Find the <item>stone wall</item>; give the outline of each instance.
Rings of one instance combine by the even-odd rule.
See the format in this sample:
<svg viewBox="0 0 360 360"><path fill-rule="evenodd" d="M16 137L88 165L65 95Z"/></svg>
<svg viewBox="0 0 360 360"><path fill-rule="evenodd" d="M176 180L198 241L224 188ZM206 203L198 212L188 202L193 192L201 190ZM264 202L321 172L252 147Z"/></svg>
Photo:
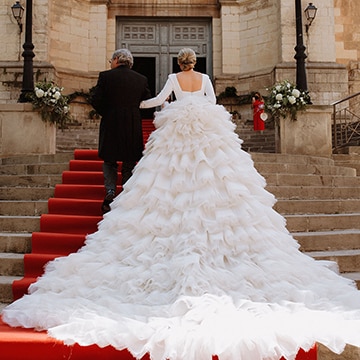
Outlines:
<svg viewBox="0 0 360 360"><path fill-rule="evenodd" d="M337 62L347 65L353 61L357 62L360 57L360 44L359 40L360 30L360 25L359 21L360 13L360 5L358 1L340 0L334 0L335 28L335 41Z"/></svg>
<svg viewBox="0 0 360 360"><path fill-rule="evenodd" d="M54 154L56 151L56 128L53 124L43 121L39 113L32 110L32 104L0 104L0 156L4 157L17 155L40 154Z"/></svg>
<svg viewBox="0 0 360 360"><path fill-rule="evenodd" d="M0 83L0 104L12 103L16 103L18 100L21 92L22 86L22 77L23 67L21 63L17 62L10 62L0 61L0 68L1 72ZM44 80L59 82L60 80L57 76L54 67L50 64L46 62L42 62L34 61L33 65L34 73L34 83Z"/></svg>
<svg viewBox="0 0 360 360"><path fill-rule="evenodd" d="M116 16L212 17L213 71L217 93L223 91L226 86L235 86L240 94L257 90L262 92L275 81L286 78L292 80L295 76L294 68L295 25L294 0L153 0L145 2L141 0L114 0L110 2L103 0L68 0L61 2L54 0L38 0L33 2L33 31L35 77L39 78L45 75L54 79L65 88L65 93L82 90L86 91L95 84L98 72L108 68L107 60L115 49L116 39ZM312 97L316 102L327 104L349 93L344 84L347 80L344 68L338 68L337 64L354 69L353 63L357 61L360 50L358 16L360 12L360 3L346 0L324 0L317 5L318 9L317 15L308 32L303 34L307 56L307 70L309 90L314 93ZM11 4L4 0L0 0L0 45L3 50L0 54L0 103L12 102L16 101L21 82L22 60L21 56L24 33L19 34L19 28L11 13ZM360 88L360 79L353 75L350 91ZM306 7L309 2L302 0L302 8ZM338 82L341 86L333 86Z"/></svg>

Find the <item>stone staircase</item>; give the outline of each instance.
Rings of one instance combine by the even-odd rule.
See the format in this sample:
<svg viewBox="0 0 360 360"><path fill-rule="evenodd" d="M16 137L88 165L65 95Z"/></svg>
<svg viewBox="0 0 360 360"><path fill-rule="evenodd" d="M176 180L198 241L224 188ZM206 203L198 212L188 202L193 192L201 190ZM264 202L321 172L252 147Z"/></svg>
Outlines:
<svg viewBox="0 0 360 360"><path fill-rule="evenodd" d="M274 208L286 217L288 229L300 243L302 251L315 258L336 261L342 274L353 279L360 285L360 175L356 173L360 166L360 155L355 153L336 155L333 159L326 158L253 152L249 147L257 169L267 180L267 189L275 195L278 201ZM0 303L8 303L12 301L11 283L15 279L21 278L23 274L23 254L31 251L31 232L39 231L40 215L47 212L47 199L53 196L54 185L62 182L61 174L64 170L68 170L69 160L73 158L73 150L81 142L82 148L96 148L93 142L97 135L97 130L78 129L66 131L58 139L59 152L53 155L26 156L0 159ZM320 356L319 360L360 359L358 349L350 348L339 357L320 347L319 352ZM70 136L75 132L79 137ZM88 138L80 134L88 134Z"/></svg>
<svg viewBox="0 0 360 360"><path fill-rule="evenodd" d="M318 259L328 259L337 261L341 272L360 283L360 177L356 175L356 170L350 167L336 166L333 159L277 154L252 153L256 168L267 180L267 189L275 195L278 201L274 208L286 217L288 228L299 242L303 251ZM30 156L1 159L0 182L0 230L0 302L8 302L12 300L10 284L13 279L23 275L22 260L23 254L31 250L30 238L32 232L39 231L39 221L40 215L47 212L47 201L53 194L55 184L61 183L61 173L68 168L68 163L73 155L69 152L54 155Z"/></svg>
<svg viewBox="0 0 360 360"><path fill-rule="evenodd" d="M342 166L350 167L356 169L357 175L358 176L360 176L360 165L359 161L360 153L360 146L350 146L352 147L347 147L343 149L343 153L335 154L334 153L332 157L337 165Z"/></svg>
<svg viewBox="0 0 360 360"><path fill-rule="evenodd" d="M54 155L25 156L0 159L0 255L0 303L8 303L12 301L11 284L13 280L21 278L24 274L23 263L23 254L31 251L31 233L40 230L40 215L47 212L47 200L54 195L54 185L62 182L61 175L63 171L68 169L69 160L73 157L73 153L62 153Z"/></svg>
<svg viewBox="0 0 360 360"><path fill-rule="evenodd" d="M63 130L59 129L57 131L57 152L67 152L72 151L76 148L81 149L96 149L98 145L98 136L99 120L94 119L83 124L74 124ZM243 121L238 119L233 121L236 125L236 131L237 133L243 141L242 148L246 151L266 153L275 153L275 135L274 124L270 123L266 125L266 129L262 133L258 131L256 133L253 129L253 125L251 120Z"/></svg>
<svg viewBox="0 0 360 360"><path fill-rule="evenodd" d="M263 132L253 130L253 124L252 120L240 121L242 120L235 120L236 128L236 132L243 141L242 148L246 151L254 153L275 153L275 131L273 122L267 123Z"/></svg>

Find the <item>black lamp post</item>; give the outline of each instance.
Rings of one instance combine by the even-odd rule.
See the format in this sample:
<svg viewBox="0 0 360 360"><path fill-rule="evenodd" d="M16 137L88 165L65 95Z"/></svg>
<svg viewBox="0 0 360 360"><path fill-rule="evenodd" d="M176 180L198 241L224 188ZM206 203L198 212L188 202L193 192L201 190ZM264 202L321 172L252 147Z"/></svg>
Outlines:
<svg viewBox="0 0 360 360"><path fill-rule="evenodd" d="M303 43L302 17L301 4L301 0L295 0L295 5L296 27L296 44L295 51L296 53L294 57L296 60L296 84L297 88L301 91L307 91L307 82L305 68L305 61L306 57L305 50L306 48Z"/></svg>
<svg viewBox="0 0 360 360"><path fill-rule="evenodd" d="M25 41L23 45L24 50L22 54L24 59L23 72L23 77L22 88L20 96L18 102L24 103L25 102L30 102L26 95L34 91L33 68L33 59L35 55L33 51L34 47L32 40L32 0L26 0L26 9L25 32Z"/></svg>

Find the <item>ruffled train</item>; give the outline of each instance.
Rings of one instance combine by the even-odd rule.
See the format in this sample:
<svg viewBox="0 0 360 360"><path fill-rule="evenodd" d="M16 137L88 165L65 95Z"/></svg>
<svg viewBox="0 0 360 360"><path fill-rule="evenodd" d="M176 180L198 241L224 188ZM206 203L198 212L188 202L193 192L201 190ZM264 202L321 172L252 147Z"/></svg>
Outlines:
<svg viewBox="0 0 360 360"><path fill-rule="evenodd" d="M151 134L143 156L123 191L112 203L112 211L104 216L96 233L89 235L84 246L78 253L54 260L47 265L45 274L30 288L30 294L6 307L2 319L11 325L47 330L50 335L69 344L113 346L119 349L128 348L137 359L149 352L153 360L209 360L212 355L218 355L220 359L276 360L283 356L289 360L294 359L300 347L307 351L317 341L337 353L342 351L346 343L360 347L360 296L353 282L340 276L330 268L329 263L317 261L301 253L298 244L287 231L284 218L272 209L276 198L265 190L266 180L255 170L250 155L241 150L241 141L235 133L229 115L222 106L210 104L201 98L189 97L171 104L156 115L155 122L156 130Z"/></svg>

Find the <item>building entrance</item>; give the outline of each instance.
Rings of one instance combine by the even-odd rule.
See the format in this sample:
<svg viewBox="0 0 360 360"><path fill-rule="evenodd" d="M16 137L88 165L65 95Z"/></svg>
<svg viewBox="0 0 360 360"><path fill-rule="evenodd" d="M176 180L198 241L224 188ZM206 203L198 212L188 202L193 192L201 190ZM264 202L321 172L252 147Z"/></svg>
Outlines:
<svg viewBox="0 0 360 360"><path fill-rule="evenodd" d="M212 75L212 51L211 18L139 18L117 17L117 23L116 44L118 48L126 47L131 51L134 57L134 65L133 69L147 76L152 93L152 95L156 95L164 85L169 74L174 72L178 72L179 68L177 64L177 55L180 49L186 47L192 48L197 53L197 64L195 70Z"/></svg>

